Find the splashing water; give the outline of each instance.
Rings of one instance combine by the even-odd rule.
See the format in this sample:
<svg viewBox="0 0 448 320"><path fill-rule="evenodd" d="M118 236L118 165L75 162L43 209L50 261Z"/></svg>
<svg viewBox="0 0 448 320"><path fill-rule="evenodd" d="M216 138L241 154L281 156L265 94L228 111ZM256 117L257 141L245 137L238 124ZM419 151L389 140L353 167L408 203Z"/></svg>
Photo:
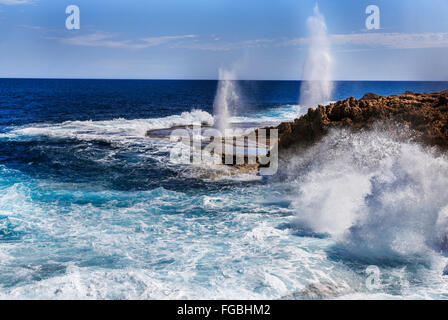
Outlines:
<svg viewBox="0 0 448 320"><path fill-rule="evenodd" d="M5 80L5 111L0 120L8 124L0 133L0 299L333 299L397 299L448 299L448 276L443 275L448 262L448 240L445 235L448 228L448 156L396 138L383 129L367 132L334 131L308 149L292 155L281 168L285 170L281 175L260 180L228 179L211 166L198 168L170 162L171 142L145 135L148 130L200 124L215 125L210 109L191 110L192 105L205 105L216 85L212 82L201 82L56 80ZM237 128L242 122L264 127L268 123L286 121L304 109L297 106L271 106L268 95L256 99L261 106L255 113L242 110L228 121ZM379 90L390 94L402 89L440 90L446 83L395 84L390 82L372 84L368 82L354 85L350 94L356 96ZM376 264L381 272L381 288L372 291L366 287L366 267ZM60 106L65 87L83 102L75 111ZM168 109L135 105L136 101L127 97L140 97L140 93L165 105L176 105ZM26 87L40 112L30 112L20 102ZM95 121L89 121L91 112L108 112ZM124 110L121 105L113 108L117 100L127 102L134 107ZM85 93L86 86L93 88L97 97ZM10 84L21 83L13 91ZM128 100L116 99L120 94Z"/></svg>
<svg viewBox="0 0 448 320"><path fill-rule="evenodd" d="M230 110L235 110L239 97L236 84L232 79L235 79L235 74L231 71L220 69L219 72L219 81L218 88L213 107L214 111L215 120L215 124L218 130L224 134L225 130L230 128Z"/></svg>
<svg viewBox="0 0 448 320"><path fill-rule="evenodd" d="M303 82L301 86L300 99L300 105L308 107L313 107L319 104L328 102L331 98L333 86L331 80L331 76L332 58L330 52L330 47L327 35L327 28L324 17L319 11L317 3L314 9L314 15L308 18L307 23L307 27L310 35L308 51L303 70Z"/></svg>
<svg viewBox="0 0 448 320"><path fill-rule="evenodd" d="M345 252L357 258L376 261L385 259L422 261L430 258L437 252L446 250L448 219L448 202L446 198L446 191L448 187L448 160L445 155L439 155L416 144L395 139L387 132L378 129L373 131L355 134L345 130L333 132L322 141L299 158L294 158L288 171L294 175L299 189L298 197L293 201L297 212L297 223L302 228L329 235L343 247Z"/></svg>

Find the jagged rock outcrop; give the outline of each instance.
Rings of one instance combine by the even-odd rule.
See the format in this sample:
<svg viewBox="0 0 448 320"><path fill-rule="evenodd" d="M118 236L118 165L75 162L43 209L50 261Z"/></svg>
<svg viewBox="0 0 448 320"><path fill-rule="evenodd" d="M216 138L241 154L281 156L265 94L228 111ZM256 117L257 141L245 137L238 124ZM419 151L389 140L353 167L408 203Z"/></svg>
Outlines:
<svg viewBox="0 0 448 320"><path fill-rule="evenodd" d="M283 123L276 127L279 131L279 150L298 145L309 145L317 141L328 132L330 128L344 127L356 130L368 128L378 121L395 122L409 127L415 134L418 140L426 144L439 147L444 150L448 150L448 90L424 94L407 91L401 95L381 96L372 93L368 93L358 100L352 97L324 106L320 105L315 109L310 108L306 114L292 122Z"/></svg>

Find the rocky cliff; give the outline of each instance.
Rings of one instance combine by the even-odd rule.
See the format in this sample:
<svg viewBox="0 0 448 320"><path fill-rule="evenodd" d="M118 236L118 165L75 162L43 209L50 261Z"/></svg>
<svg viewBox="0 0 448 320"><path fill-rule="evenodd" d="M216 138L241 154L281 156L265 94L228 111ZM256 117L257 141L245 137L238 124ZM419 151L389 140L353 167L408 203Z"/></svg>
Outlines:
<svg viewBox="0 0 448 320"><path fill-rule="evenodd" d="M422 94L408 91L400 95L380 96L372 93L368 93L358 100L353 97L324 106L320 105L315 109L310 108L306 114L292 122L283 123L276 127L279 131L279 146L280 150L289 148L298 145L308 145L317 141L332 128L343 127L357 130L371 127L376 122L388 122L401 124L409 128L415 135L417 140L430 145L437 146L444 150L448 150L448 89L442 92Z"/></svg>

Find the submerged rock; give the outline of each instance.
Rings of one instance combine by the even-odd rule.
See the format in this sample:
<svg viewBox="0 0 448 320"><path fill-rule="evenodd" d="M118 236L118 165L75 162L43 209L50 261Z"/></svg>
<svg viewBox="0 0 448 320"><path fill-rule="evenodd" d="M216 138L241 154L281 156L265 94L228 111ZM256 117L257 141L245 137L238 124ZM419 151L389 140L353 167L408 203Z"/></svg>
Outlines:
<svg viewBox="0 0 448 320"><path fill-rule="evenodd" d="M424 94L407 91L401 95L381 96L372 93L368 93L358 100L352 97L324 106L320 105L314 109L310 108L306 114L291 122L285 122L276 127L279 131L279 149L285 149L299 145L310 145L322 138L331 128L343 127L355 130L368 128L378 121L383 122L399 123L409 128L420 142L433 146L437 146L444 150L448 150L448 90Z"/></svg>

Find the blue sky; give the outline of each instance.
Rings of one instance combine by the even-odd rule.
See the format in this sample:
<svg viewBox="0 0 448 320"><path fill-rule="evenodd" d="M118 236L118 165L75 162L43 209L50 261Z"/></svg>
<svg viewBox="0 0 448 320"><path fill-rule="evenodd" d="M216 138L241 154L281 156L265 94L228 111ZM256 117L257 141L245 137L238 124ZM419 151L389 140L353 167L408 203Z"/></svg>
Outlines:
<svg viewBox="0 0 448 320"><path fill-rule="evenodd" d="M103 78L216 79L220 67L235 69L239 79L301 79L307 43L306 18L312 14L316 0L91 0L0 0L0 77ZM448 80L448 0L318 0L319 7L326 19L334 62L334 79L343 80ZM381 11L381 30L365 30L366 7L371 4L377 5ZM65 25L66 16L65 9L70 4L78 5L81 13L81 30L66 30Z"/></svg>

